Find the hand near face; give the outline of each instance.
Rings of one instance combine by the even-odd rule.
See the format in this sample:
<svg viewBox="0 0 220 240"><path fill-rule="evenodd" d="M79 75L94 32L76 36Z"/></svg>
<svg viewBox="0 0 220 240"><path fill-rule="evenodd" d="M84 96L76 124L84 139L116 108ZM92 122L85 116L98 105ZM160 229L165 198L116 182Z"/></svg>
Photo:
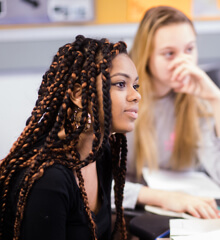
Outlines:
<svg viewBox="0 0 220 240"><path fill-rule="evenodd" d="M173 88L175 92L180 92L194 95L207 100L213 100L217 98L220 98L220 91L219 89L204 71L199 68L192 60L190 56L183 56L183 57L175 59L168 67L169 69L172 73L171 77L171 81L174 87L175 88Z"/></svg>

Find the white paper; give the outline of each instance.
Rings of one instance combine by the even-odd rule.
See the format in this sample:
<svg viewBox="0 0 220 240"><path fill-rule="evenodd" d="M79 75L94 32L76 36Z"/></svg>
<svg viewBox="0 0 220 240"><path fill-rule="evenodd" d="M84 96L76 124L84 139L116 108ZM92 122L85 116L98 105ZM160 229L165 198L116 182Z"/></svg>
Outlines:
<svg viewBox="0 0 220 240"><path fill-rule="evenodd" d="M170 238L173 240L216 240L220 238L220 219L198 219L194 220L184 219L170 219Z"/></svg>
<svg viewBox="0 0 220 240"><path fill-rule="evenodd" d="M220 238L220 230L215 230L217 231L214 231L198 234L187 236L174 236L169 239L174 240L219 240Z"/></svg>
<svg viewBox="0 0 220 240"><path fill-rule="evenodd" d="M170 235L188 235L205 232L217 230L220 230L220 219L198 219L194 220L186 219L170 219Z"/></svg>
<svg viewBox="0 0 220 240"><path fill-rule="evenodd" d="M151 188L172 191L179 191L187 193L193 195L207 197L211 197L216 199L220 199L220 187L205 174L206 173L200 172L191 171L183 172L178 172L163 170L157 170L149 172L148 168L144 168L143 171L143 176L145 180Z"/></svg>

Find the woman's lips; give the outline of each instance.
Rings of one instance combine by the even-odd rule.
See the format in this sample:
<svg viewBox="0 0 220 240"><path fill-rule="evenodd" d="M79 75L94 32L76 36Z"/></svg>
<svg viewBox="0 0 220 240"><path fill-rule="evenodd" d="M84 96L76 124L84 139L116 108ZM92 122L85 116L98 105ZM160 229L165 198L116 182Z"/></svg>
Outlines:
<svg viewBox="0 0 220 240"><path fill-rule="evenodd" d="M131 117L135 119L137 119L138 115L138 109L128 109L124 111L127 113L125 114L127 114Z"/></svg>

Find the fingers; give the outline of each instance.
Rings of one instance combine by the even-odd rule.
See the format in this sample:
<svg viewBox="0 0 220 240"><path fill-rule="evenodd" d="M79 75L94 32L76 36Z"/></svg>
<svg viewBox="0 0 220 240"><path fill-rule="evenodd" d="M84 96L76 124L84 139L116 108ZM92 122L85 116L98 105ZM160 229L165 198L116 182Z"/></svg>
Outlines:
<svg viewBox="0 0 220 240"><path fill-rule="evenodd" d="M163 195L164 200L162 205L160 205L162 208L173 211L178 212L184 212L188 213L197 218L206 219L211 219L220 218L219 212L217 208L217 204L213 198L209 198L193 196L185 193L177 192L164 192Z"/></svg>
<svg viewBox="0 0 220 240"><path fill-rule="evenodd" d="M208 203L202 200L201 200L199 204L198 203L194 205L195 204L188 205L186 211L187 212L193 216L198 218L209 219L214 219L219 218L219 212L216 207L217 205L214 204L214 205Z"/></svg>
<svg viewBox="0 0 220 240"><path fill-rule="evenodd" d="M174 82L170 84L170 86L173 90L174 88L174 92L176 89L182 89L184 85L182 84L184 83L178 82Z"/></svg>
<svg viewBox="0 0 220 240"><path fill-rule="evenodd" d="M177 88L174 88L174 91L177 92L189 93L190 94L199 95L199 93L201 90L201 88L199 84L196 84L192 81L191 81L189 76L186 76L184 80L180 83L183 85Z"/></svg>
<svg viewBox="0 0 220 240"><path fill-rule="evenodd" d="M192 63L192 61L186 58L177 58L179 59L175 59L169 66L168 69L172 72L171 79L171 87L177 92L182 92L195 95L200 94L201 90L201 82L200 80L202 79L201 75L202 73L196 65Z"/></svg>
<svg viewBox="0 0 220 240"><path fill-rule="evenodd" d="M214 199L205 197L202 199L205 201L215 209L217 209L218 206L217 205L216 201Z"/></svg>
<svg viewBox="0 0 220 240"><path fill-rule="evenodd" d="M212 207L208 205L206 206L200 206L202 207L198 209L198 210L200 214L201 218L208 219L213 219L218 218L218 213L217 215L215 211Z"/></svg>
<svg viewBox="0 0 220 240"><path fill-rule="evenodd" d="M200 214L194 207L190 205L189 207L188 205L188 210L187 208L186 212L193 216L197 218L201 218Z"/></svg>
<svg viewBox="0 0 220 240"><path fill-rule="evenodd" d="M198 210L200 214L201 218L208 219L214 219L219 218L218 214L216 213L214 209L210 206L200 206L202 207L198 209Z"/></svg>
<svg viewBox="0 0 220 240"><path fill-rule="evenodd" d="M186 56L178 58L177 58L173 61L172 61L168 67L168 70L172 71L173 70L179 66L179 65L186 64L192 64L192 57L190 56Z"/></svg>
<svg viewBox="0 0 220 240"><path fill-rule="evenodd" d="M171 78L171 83L173 88L175 92L181 92L190 94L199 95L202 90L201 88L201 84L200 82L195 80L192 76L192 72L193 70L188 66L184 64L180 66L175 69ZM175 85L177 86L174 86Z"/></svg>
<svg viewBox="0 0 220 240"><path fill-rule="evenodd" d="M171 77L171 81L180 81L180 83L182 79L188 74L189 74L189 70L187 69L187 65L183 64L180 65L174 69Z"/></svg>
<svg viewBox="0 0 220 240"><path fill-rule="evenodd" d="M171 87L177 92L183 92L190 93L194 91L194 89L198 83L194 83L191 78L191 70L190 66L184 63L178 65L173 71L171 78Z"/></svg>
<svg viewBox="0 0 220 240"><path fill-rule="evenodd" d="M185 85L187 85L190 79L190 75L188 74L190 74L188 69L183 69L179 74L177 80L177 81L181 82Z"/></svg>
<svg viewBox="0 0 220 240"><path fill-rule="evenodd" d="M218 207L216 201L214 199L206 198L205 197L205 201L210 205L208 206L211 206L215 213L215 215L216 213L219 219L220 217L220 210L219 212Z"/></svg>

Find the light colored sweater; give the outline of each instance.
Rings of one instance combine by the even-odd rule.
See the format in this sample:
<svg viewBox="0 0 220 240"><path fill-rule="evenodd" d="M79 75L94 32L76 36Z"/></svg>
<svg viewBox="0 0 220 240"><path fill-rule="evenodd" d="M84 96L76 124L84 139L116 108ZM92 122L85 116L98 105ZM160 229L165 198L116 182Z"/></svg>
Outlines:
<svg viewBox="0 0 220 240"><path fill-rule="evenodd" d="M160 169L171 169L169 158L170 159L172 152L175 135L174 130L175 123L174 108L174 103L175 93L171 93L163 98L156 100L154 109L156 134L158 154L158 164ZM197 145L196 154L197 164L192 164L192 166L186 170L204 171L216 182L220 185L220 138L216 137L215 132L214 125L214 121L208 121L208 122L201 118L200 122L202 135L202 139ZM135 177L135 166L134 145L134 133L132 132L127 134L128 144L128 153L127 174L125 187L124 194L124 200L123 204L124 208L135 208L139 192L142 186Z"/></svg>

